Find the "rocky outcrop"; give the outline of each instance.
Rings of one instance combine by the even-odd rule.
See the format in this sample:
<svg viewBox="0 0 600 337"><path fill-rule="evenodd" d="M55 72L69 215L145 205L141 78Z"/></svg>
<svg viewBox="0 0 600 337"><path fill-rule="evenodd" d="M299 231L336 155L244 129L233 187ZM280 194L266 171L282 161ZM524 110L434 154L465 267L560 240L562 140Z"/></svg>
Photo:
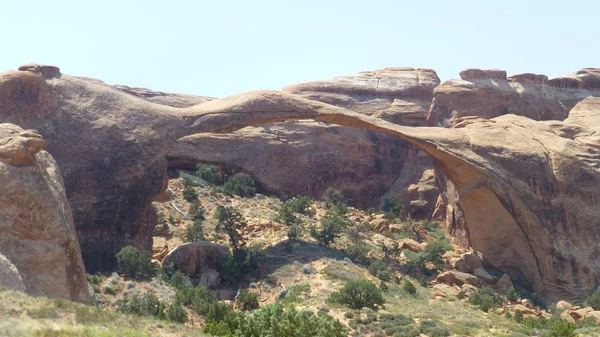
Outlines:
<svg viewBox="0 0 600 337"><path fill-rule="evenodd" d="M435 71L430 69L403 67L405 68L387 68L379 70L361 72L356 74L341 76L328 80L316 81L301 83L285 87L281 90L287 93L300 95L306 98L341 107L370 116L378 117L396 124L416 126L424 125L433 95L433 89L439 85L440 81Z"/></svg>
<svg viewBox="0 0 600 337"><path fill-rule="evenodd" d="M90 272L114 268L116 262L114 255L122 246L131 245L150 250L151 245L152 221L153 215L150 204L153 196L162 190L166 179L166 162L164 158L169 144L179 137L176 131L180 129L181 123L173 108L149 103L106 86L63 75L54 66L22 66L23 70L0 74L0 120L38 131L47 143L46 149L59 162L85 262Z"/></svg>
<svg viewBox="0 0 600 337"><path fill-rule="evenodd" d="M462 117L473 116L489 119L507 114L515 114L525 116L535 120L562 120L566 118L570 109L583 99L589 96L600 96L600 69L594 68L586 68L579 71L548 80L547 76L528 73L522 74L517 74L507 77L504 71L496 70L467 69L460 73L461 79L446 81L434 89L434 97L429 111L428 124L434 126L451 126Z"/></svg>
<svg viewBox="0 0 600 337"><path fill-rule="evenodd" d="M0 233L0 284L18 290L26 290L29 294L53 297L63 297L76 301L87 302L89 298L88 288L80 250L74 227L71 211L65 193L62 178L56 162L47 152L42 150L45 143L41 136L35 131L22 129L14 124L0 124Z"/></svg>
<svg viewBox="0 0 600 337"><path fill-rule="evenodd" d="M10 289L18 291L26 291L26 288L23 282L22 278L17 269L12 263L12 262L5 257L0 253L0 286Z"/></svg>
<svg viewBox="0 0 600 337"><path fill-rule="evenodd" d="M172 265L190 277L194 277L200 279L200 285L213 287L217 285L220 275L216 272L219 260L230 255L229 250L224 246L204 241L185 244L178 247L169 252L162 262L162 267L168 267Z"/></svg>

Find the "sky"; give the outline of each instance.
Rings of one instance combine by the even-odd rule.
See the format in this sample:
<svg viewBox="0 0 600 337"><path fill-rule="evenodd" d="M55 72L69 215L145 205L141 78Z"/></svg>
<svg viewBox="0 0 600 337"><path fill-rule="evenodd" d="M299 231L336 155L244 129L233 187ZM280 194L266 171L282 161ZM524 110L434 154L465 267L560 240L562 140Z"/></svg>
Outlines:
<svg viewBox="0 0 600 337"><path fill-rule="evenodd" d="M171 92L222 97L250 90L279 89L289 84L396 66L433 68L442 80L457 78L461 70L474 67L503 69L510 73L530 72L556 76L585 67L600 67L600 26L597 15L600 11L600 1L509 0L449 1L318 0L279 1L127 0L82 1L78 0L34 0L24 1L0 0L0 72L16 69L26 63L59 65L63 74L98 78L110 84L121 84Z"/></svg>

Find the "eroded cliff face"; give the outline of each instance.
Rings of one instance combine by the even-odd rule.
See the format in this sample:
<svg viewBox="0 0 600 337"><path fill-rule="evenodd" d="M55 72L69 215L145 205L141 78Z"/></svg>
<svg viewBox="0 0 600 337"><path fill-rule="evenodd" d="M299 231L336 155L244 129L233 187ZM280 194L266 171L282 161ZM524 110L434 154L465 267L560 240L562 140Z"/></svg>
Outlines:
<svg viewBox="0 0 600 337"><path fill-rule="evenodd" d="M20 71L9 72L0 75L0 120L13 123L25 128L38 130L47 143L47 151L51 153L60 166L85 262L90 272L112 269L115 265L114 254L123 246L131 244L144 249L151 249L152 220L151 200L163 187L166 167L165 154L171 140L178 138L179 118L172 114L169 107L149 103L105 86L76 78L62 75L56 67L30 65L22 67Z"/></svg>
<svg viewBox="0 0 600 337"><path fill-rule="evenodd" d="M555 78L549 80L547 76L528 73L507 76L505 71L495 70L467 69L460 73L461 79L445 81L434 90L434 96L427 120L430 126L441 126L450 127L460 118L468 116L475 116L488 119L507 114L514 114L524 116L536 120L564 120L567 116L569 111L580 101L589 96L600 96L600 69L592 68L587 68Z"/></svg>
<svg viewBox="0 0 600 337"><path fill-rule="evenodd" d="M16 125L3 123L0 126L0 233L0 263L4 269L0 275L5 285L17 290L23 290L33 295L67 298L74 301L86 302L90 300L85 272L71 212L65 193L62 178L56 162L43 148L45 143L41 136L33 130L24 130Z"/></svg>

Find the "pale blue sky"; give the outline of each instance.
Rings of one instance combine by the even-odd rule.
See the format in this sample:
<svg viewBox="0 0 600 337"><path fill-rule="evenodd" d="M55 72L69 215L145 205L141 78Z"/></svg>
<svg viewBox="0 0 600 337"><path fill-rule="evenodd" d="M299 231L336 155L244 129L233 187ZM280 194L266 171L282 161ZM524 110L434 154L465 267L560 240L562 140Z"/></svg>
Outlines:
<svg viewBox="0 0 600 337"><path fill-rule="evenodd" d="M457 77L460 70L470 67L490 67L504 69L509 73L534 72L554 76L585 67L600 67L600 44L599 1L511 1L421 1L346 0L256 1L152 1L103 0L99 1L22 1L0 0L0 73L30 62L58 65L64 74L94 77L109 83L145 87L158 90L220 97L254 89L279 89L288 84L392 66L432 67L443 80Z"/></svg>

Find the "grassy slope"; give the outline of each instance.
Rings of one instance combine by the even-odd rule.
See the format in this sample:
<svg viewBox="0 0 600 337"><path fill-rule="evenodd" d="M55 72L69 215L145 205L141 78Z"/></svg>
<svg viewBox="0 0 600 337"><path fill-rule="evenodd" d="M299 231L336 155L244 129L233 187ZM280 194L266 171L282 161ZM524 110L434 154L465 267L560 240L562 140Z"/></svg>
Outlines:
<svg viewBox="0 0 600 337"><path fill-rule="evenodd" d="M180 336L207 336L198 328L187 327L183 325L140 317L124 315L108 310L60 299L54 300L42 297L32 297L22 293L1 289L0 294L0 336L7 337L26 337L30 336L43 337L130 337L163 336L171 337Z"/></svg>

